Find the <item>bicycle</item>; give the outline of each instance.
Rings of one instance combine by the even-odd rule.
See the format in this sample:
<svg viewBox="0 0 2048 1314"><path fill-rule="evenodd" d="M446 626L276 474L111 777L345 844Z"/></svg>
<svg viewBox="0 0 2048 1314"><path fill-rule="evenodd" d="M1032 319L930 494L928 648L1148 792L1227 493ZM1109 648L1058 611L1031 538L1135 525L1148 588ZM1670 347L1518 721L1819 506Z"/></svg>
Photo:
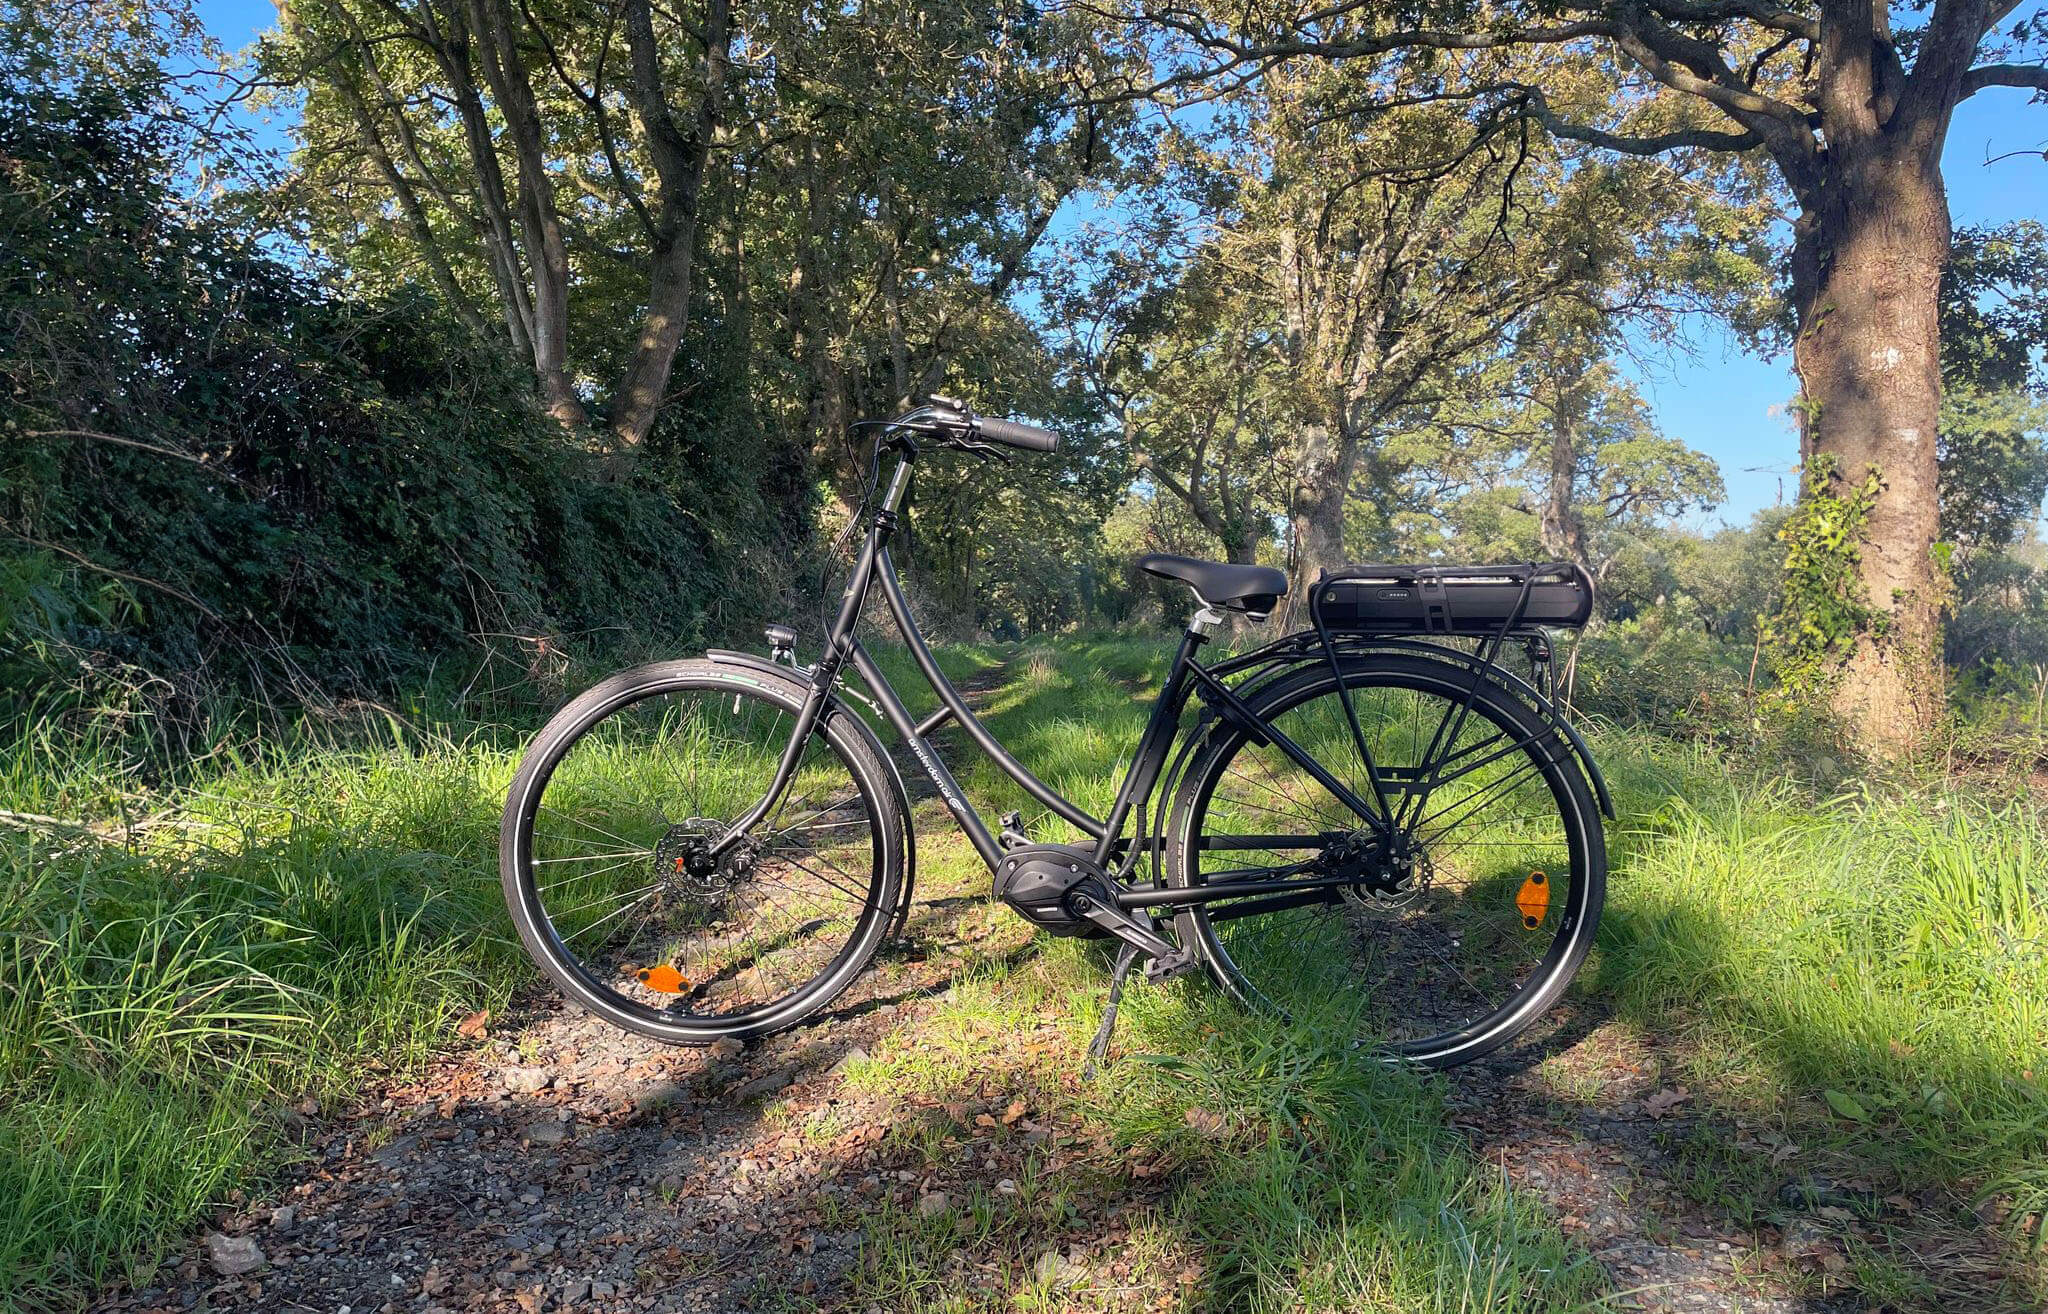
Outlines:
<svg viewBox="0 0 2048 1314"><path fill-rule="evenodd" d="M1101 1058L1130 972L1157 983L1200 969L1236 1000L1418 1065L1451 1066L1506 1044L1553 1004L1587 955L1605 897L1607 788L1582 737L1547 696L1551 628L1576 628L1590 616L1593 582L1576 565L1360 566L1324 573L1308 598L1309 628L1205 665L1196 656L1233 612L1263 622L1287 594L1288 578L1275 568L1149 555L1138 566L1190 589L1196 605L1107 816L1098 819L1044 783L992 736L944 674L913 619L889 551L915 462L929 449L1008 459L1006 449L1053 452L1056 435L936 397L876 428L868 491L851 525L865 536L817 662L798 665L793 629L770 626L768 656L725 650L623 670L566 704L537 735L510 785L501 833L501 877L525 948L570 1000L624 1029L682 1045L766 1036L817 1013L857 977L910 914L916 875L910 797L896 763L842 686L850 669L992 873L991 895L1046 932L1117 941L1108 1005L1089 1058ZM934 747L933 736L949 723L1083 842L1035 842L1013 811L993 834ZM856 633L876 587L938 709L915 721ZM1527 680L1501 663L1511 644L1530 660Z"/></svg>

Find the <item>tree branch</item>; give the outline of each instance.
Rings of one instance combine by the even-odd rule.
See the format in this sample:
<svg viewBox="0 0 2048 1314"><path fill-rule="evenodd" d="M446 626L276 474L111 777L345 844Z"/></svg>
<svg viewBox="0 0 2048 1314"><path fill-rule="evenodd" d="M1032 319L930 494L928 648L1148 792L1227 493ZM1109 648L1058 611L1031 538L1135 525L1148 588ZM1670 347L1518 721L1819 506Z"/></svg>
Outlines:
<svg viewBox="0 0 2048 1314"><path fill-rule="evenodd" d="M2048 94L2048 66L2032 65L1999 64L1982 66L1970 70L1963 76L1961 96L1966 97L1993 86L2027 88Z"/></svg>
<svg viewBox="0 0 2048 1314"><path fill-rule="evenodd" d="M1753 131L1732 132L1701 128L1683 129L1647 136L1631 136L1561 119L1550 107L1540 87L1522 86L1516 89L1524 104L1526 114L1555 136L1630 155L1647 156L1683 149L1742 152L1764 145L1762 137Z"/></svg>

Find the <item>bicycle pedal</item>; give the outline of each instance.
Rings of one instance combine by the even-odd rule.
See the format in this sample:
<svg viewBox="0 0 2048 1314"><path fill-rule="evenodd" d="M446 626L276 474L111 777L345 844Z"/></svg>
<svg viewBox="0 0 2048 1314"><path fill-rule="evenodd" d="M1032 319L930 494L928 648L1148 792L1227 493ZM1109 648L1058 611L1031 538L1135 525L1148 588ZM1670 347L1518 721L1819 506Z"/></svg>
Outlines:
<svg viewBox="0 0 2048 1314"><path fill-rule="evenodd" d="M1147 959L1144 964L1145 977L1148 984L1157 986L1188 973L1198 966L1198 961L1191 948L1182 947L1169 954Z"/></svg>

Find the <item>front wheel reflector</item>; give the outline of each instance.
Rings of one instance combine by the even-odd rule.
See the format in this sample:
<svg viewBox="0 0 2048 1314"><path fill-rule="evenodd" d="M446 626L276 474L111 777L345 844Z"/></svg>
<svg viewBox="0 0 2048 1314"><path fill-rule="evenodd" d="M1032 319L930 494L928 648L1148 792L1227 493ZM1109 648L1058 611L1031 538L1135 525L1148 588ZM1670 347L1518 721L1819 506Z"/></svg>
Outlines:
<svg viewBox="0 0 2048 1314"><path fill-rule="evenodd" d="M1526 928L1535 929L1540 926L1547 914L1549 899L1549 886L1546 874L1540 870L1534 870L1525 881L1517 894L1516 903Z"/></svg>

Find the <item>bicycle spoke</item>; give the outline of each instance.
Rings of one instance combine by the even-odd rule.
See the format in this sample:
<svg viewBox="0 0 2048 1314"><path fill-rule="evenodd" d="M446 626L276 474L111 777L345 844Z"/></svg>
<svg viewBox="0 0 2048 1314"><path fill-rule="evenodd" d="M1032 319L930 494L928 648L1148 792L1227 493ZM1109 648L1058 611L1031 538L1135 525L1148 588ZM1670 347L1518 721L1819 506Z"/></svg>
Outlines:
<svg viewBox="0 0 2048 1314"><path fill-rule="evenodd" d="M1279 846L1245 853L1238 848L1262 829L1327 824L1325 792L1266 746L1239 739L1232 754L1209 769L1205 809L1181 858L1191 883L1285 881L1320 869L1355 877L1359 886L1334 897L1229 916L1230 900L1176 914L1205 938L1221 969L1247 994L1290 1014L1428 1051L1504 1012L1526 986L1547 971L1566 920L1547 912L1530 928L1520 905L1531 872L1548 872L1545 908L1571 899L1580 873L1571 829L1583 812L1566 811L1544 749L1550 727L1499 718L1486 699L1501 693L1390 684L1355 691L1359 736L1353 736L1328 685L1270 719L1339 780L1362 773L1361 746L1378 767L1394 808L1396 829L1385 838L1340 814L1311 862Z"/></svg>
<svg viewBox="0 0 2048 1314"><path fill-rule="evenodd" d="M593 988L667 1019L737 1017L773 1006L840 964L883 908L875 814L862 778L820 730L797 747L790 782L753 835L731 836L730 828L767 795L789 741L791 714L778 702L723 683L656 695L615 711L568 743L535 809L538 852L526 861L526 886L555 926L575 969ZM639 973L658 963L674 966L682 985L666 994Z"/></svg>
<svg viewBox="0 0 2048 1314"><path fill-rule="evenodd" d="M591 871L577 873L538 887L543 892L559 888L580 881L586 880L630 865L636 860L633 856L607 866Z"/></svg>

